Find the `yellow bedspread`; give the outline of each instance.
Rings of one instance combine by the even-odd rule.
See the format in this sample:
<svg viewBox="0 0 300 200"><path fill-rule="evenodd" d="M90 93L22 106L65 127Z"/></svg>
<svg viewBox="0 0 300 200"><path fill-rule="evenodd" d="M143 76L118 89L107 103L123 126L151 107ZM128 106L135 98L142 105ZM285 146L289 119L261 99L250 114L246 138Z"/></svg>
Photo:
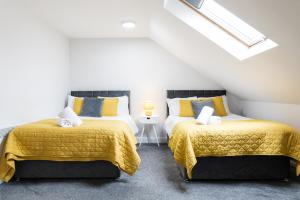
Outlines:
<svg viewBox="0 0 300 200"><path fill-rule="evenodd" d="M105 160L111 162L125 172L131 175L135 173L139 166L141 161L136 149L136 140L132 131L126 123L122 121L110 120L83 120L82 126L71 128L63 128L58 126L56 119L49 119L21 126L14 129L9 135L6 141L4 149L1 155L0 164L0 179L7 182L11 179L15 171L15 160L40 160L63 161L86 161Z"/></svg>
<svg viewBox="0 0 300 200"><path fill-rule="evenodd" d="M253 155L285 155L300 161L300 134L293 128L284 124L269 121L259 120L243 120L239 121L224 121L218 125L199 125L192 121L178 123L173 130L169 141L169 145L174 155L175 161L186 168L189 178L192 178L192 170L197 162L196 157L213 156L230 156ZM297 176L300 172L300 167L299 162L297 162Z"/></svg>

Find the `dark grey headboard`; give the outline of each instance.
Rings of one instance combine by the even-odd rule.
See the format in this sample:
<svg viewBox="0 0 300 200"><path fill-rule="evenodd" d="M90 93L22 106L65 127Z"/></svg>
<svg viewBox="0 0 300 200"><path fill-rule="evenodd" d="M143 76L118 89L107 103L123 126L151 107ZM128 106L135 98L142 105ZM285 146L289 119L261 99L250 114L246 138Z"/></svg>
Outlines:
<svg viewBox="0 0 300 200"><path fill-rule="evenodd" d="M226 90L167 90L167 98L181 98L194 96L201 97L210 97L226 95ZM169 109L167 105L167 115L169 115Z"/></svg>
<svg viewBox="0 0 300 200"><path fill-rule="evenodd" d="M129 112L130 110L130 91L126 90L116 90L114 91L71 91L71 95L77 97L96 97L100 96L105 97L111 97L124 96L128 96L129 102Z"/></svg>

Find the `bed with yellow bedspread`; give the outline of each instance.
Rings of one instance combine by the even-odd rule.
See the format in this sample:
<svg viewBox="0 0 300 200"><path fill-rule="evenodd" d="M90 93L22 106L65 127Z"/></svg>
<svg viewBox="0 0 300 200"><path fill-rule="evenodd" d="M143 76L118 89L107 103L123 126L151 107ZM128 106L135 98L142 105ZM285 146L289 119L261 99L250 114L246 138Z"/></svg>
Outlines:
<svg viewBox="0 0 300 200"><path fill-rule="evenodd" d="M24 160L39 160L62 161L92 161L103 160L108 161L117 166L117 167L132 176L137 170L141 161L136 149L136 139L130 127L124 121L108 120L83 120L83 124L79 127L67 128L58 127L56 119L49 119L21 126L16 128L9 134L5 144L3 152L1 153L0 166L0 179L7 182L12 178L15 172L15 161Z"/></svg>
<svg viewBox="0 0 300 200"><path fill-rule="evenodd" d="M281 155L290 157L298 161L296 170L298 176L300 173L300 134L293 128L287 125L275 122L262 120L247 120L225 121L218 125L199 125L194 121L181 122L176 125L172 132L169 142L169 146L173 153L176 162L186 168L188 177L192 179L192 170L197 162L197 157L216 156L216 157L227 156L262 155Z"/></svg>

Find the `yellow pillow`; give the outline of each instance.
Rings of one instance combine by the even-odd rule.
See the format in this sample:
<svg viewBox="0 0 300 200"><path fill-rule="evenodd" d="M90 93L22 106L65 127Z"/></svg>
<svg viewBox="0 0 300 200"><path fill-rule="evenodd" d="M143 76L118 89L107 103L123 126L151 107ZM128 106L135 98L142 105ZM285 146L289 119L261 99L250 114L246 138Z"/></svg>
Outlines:
<svg viewBox="0 0 300 200"><path fill-rule="evenodd" d="M222 96L217 96L215 97L210 97L212 98L207 97L203 97L196 99L200 101L205 101L211 99L212 99L213 103L214 103L215 111L216 115L221 116L226 116L228 115L225 109ZM180 116L183 117L193 117L194 115L194 114L191 101L193 100L180 100Z"/></svg>
<svg viewBox="0 0 300 200"><path fill-rule="evenodd" d="M193 117L194 115L194 114L191 101L193 100L180 100L180 116L183 117Z"/></svg>
<svg viewBox="0 0 300 200"><path fill-rule="evenodd" d="M222 96L215 96L217 97L212 97L212 99L214 103L216 114L219 116L226 116L228 115L225 109Z"/></svg>
<svg viewBox="0 0 300 200"><path fill-rule="evenodd" d="M197 98L197 99L181 100L180 101L180 114L178 114L182 117L194 117L194 113L192 105L192 101L205 101L211 99L209 98Z"/></svg>
<svg viewBox="0 0 300 200"><path fill-rule="evenodd" d="M101 115L104 116L117 116L118 114L118 107L119 99L117 98L104 98L103 104L102 107L102 111Z"/></svg>
<svg viewBox="0 0 300 200"><path fill-rule="evenodd" d="M82 108L84 100L84 98L75 98L74 101L73 108L74 112L78 115L80 115Z"/></svg>

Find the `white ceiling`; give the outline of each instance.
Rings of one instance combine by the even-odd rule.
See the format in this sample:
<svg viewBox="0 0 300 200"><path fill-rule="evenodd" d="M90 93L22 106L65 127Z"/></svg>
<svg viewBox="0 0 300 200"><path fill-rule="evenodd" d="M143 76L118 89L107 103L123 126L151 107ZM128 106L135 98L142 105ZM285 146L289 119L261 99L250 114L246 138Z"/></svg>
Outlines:
<svg viewBox="0 0 300 200"><path fill-rule="evenodd" d="M148 4L152 1L146 0L18 0L23 3L39 17L45 21L51 26L63 33L67 36L72 38L105 37L147 37L149 34L149 11ZM131 30L126 30L121 27L121 21L135 20L137 27Z"/></svg>
<svg viewBox="0 0 300 200"><path fill-rule="evenodd" d="M244 61L239 61L230 55L200 34L163 9L163 0L38 0L19 0L35 13L35 15L70 38L137 37L149 37L203 74L220 84L226 89L244 99L291 103L300 103L300 38L300 0L216 0L222 5L280 45L278 47ZM120 25L123 20L134 20L137 24L137 28L133 30L124 30Z"/></svg>

